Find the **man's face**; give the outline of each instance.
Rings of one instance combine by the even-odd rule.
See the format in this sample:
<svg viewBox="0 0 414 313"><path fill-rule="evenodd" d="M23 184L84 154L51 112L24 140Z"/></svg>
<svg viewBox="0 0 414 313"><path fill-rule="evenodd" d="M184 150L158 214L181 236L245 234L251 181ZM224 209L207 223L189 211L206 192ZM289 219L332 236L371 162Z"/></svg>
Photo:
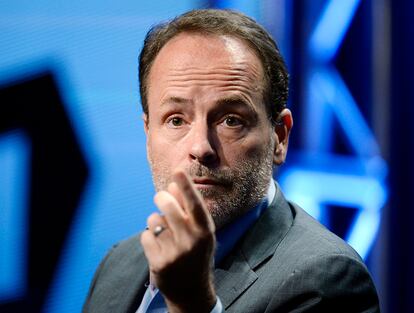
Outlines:
<svg viewBox="0 0 414 313"><path fill-rule="evenodd" d="M166 190L175 169L182 169L191 175L196 187L201 193L218 229L230 222L257 204L266 194L272 173L273 162L279 163L275 148L279 143L279 139L268 118L262 96L264 78L262 65L252 50L242 41L233 37L183 33L173 38L161 49L152 66L148 80L148 116L144 116L147 139L147 151L156 190Z"/></svg>

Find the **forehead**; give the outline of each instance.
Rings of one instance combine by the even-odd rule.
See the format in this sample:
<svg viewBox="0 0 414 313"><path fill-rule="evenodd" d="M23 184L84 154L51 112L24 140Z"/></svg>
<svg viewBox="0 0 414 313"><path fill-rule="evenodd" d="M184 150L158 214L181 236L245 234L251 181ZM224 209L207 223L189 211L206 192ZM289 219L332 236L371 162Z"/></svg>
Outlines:
<svg viewBox="0 0 414 313"><path fill-rule="evenodd" d="M177 35L168 41L160 51L157 56L154 63L164 60L164 57L174 55L175 59L170 59L171 63L190 62L192 61L187 57L197 58L209 56L217 57L216 62L224 62L228 61L239 62L244 60L249 57L259 62L252 48L244 41L236 37L229 35L203 34L192 32L185 32Z"/></svg>
<svg viewBox="0 0 414 313"><path fill-rule="evenodd" d="M248 80L258 88L262 89L263 81L263 68L261 63L252 48L251 49L247 43L240 39L233 36L192 33L181 33L173 38L165 44L155 59L149 74L148 85L150 91L152 86L160 86L167 83L173 79L189 73L202 75L213 74L229 75L236 79L238 77L244 80Z"/></svg>

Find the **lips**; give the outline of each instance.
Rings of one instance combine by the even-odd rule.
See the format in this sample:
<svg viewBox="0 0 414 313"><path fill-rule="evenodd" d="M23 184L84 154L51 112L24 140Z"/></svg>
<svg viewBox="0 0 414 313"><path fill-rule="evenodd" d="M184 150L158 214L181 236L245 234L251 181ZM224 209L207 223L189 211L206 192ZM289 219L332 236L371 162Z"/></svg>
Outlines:
<svg viewBox="0 0 414 313"><path fill-rule="evenodd" d="M221 183L216 180L209 178L197 177L193 179L194 184L204 186L209 186L218 185Z"/></svg>

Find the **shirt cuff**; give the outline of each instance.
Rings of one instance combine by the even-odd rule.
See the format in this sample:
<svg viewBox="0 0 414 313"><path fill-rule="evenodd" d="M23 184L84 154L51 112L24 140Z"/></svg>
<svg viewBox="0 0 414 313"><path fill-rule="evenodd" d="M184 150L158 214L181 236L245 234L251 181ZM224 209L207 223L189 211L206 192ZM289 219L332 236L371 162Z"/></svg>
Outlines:
<svg viewBox="0 0 414 313"><path fill-rule="evenodd" d="M223 311L223 307L221 302L218 296L217 299L217 300L215 305L211 311L209 312L212 313L222 313Z"/></svg>

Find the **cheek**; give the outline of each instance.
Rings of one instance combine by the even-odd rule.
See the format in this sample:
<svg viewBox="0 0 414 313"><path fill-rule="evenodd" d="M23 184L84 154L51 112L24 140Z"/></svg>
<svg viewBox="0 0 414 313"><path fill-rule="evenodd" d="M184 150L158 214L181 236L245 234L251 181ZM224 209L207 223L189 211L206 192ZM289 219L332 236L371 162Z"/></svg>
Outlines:
<svg viewBox="0 0 414 313"><path fill-rule="evenodd" d="M264 139L265 134L249 134L251 135L243 139L245 140L223 145L223 153L227 161L236 165L241 160L249 160L257 158L262 156L269 151L272 147L270 138Z"/></svg>
<svg viewBox="0 0 414 313"><path fill-rule="evenodd" d="M149 136L147 144L147 149L148 157L153 167L171 168L175 168L179 165L179 161L183 156L183 150L179 144L175 144L168 140L164 138L159 136L158 137L152 136L154 137Z"/></svg>

